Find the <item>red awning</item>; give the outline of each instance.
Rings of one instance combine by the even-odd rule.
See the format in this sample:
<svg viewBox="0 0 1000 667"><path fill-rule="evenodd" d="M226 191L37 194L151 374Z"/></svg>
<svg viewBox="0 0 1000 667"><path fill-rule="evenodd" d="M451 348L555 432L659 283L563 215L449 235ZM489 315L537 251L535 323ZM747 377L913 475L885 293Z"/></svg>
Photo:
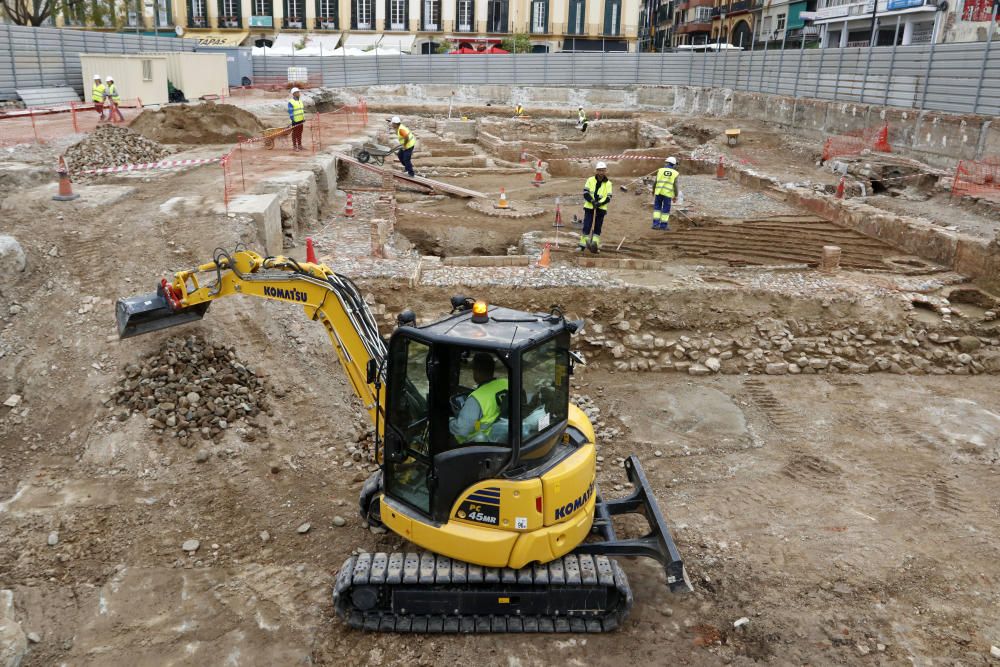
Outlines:
<svg viewBox="0 0 1000 667"><path fill-rule="evenodd" d="M498 47L492 46L491 47L481 50L465 47L451 51L450 54L508 54L509 52Z"/></svg>

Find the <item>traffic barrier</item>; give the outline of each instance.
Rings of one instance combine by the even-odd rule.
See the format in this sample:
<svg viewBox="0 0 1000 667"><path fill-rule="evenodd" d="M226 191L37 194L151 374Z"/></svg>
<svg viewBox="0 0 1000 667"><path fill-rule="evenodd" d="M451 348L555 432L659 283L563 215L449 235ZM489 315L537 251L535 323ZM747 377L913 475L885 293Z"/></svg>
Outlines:
<svg viewBox="0 0 1000 667"><path fill-rule="evenodd" d="M836 199L843 199L845 192L845 177L842 176L840 179L836 189Z"/></svg>
<svg viewBox="0 0 1000 667"><path fill-rule="evenodd" d="M57 167L57 175L59 179L58 195L53 196L53 200L60 201L70 201L79 198L79 194L74 194L72 190L72 185L70 180L67 166L64 158L60 155Z"/></svg>
<svg viewBox="0 0 1000 667"><path fill-rule="evenodd" d="M535 171L534 178L532 182L532 186L539 187L545 183L542 172L542 161L538 160L535 167Z"/></svg>
<svg viewBox="0 0 1000 667"><path fill-rule="evenodd" d="M991 199L1000 200L1000 157L989 157L981 161L962 160L958 163L953 181L952 196L972 196Z"/></svg>
<svg viewBox="0 0 1000 667"><path fill-rule="evenodd" d="M212 163L218 162L226 156L220 156L213 158L160 161L158 162L122 165L111 167L74 170L78 174L105 174L162 169L166 169Z"/></svg>
<svg viewBox="0 0 1000 667"><path fill-rule="evenodd" d="M353 197L351 192L348 192L346 201L345 210L345 217L350 218L354 216L353 201Z"/></svg>
<svg viewBox="0 0 1000 667"><path fill-rule="evenodd" d="M872 127L840 135L828 137L823 144L822 160L825 162L835 157L841 156L856 155L868 150L875 152L891 152L891 147L888 141L888 123L881 126Z"/></svg>
<svg viewBox="0 0 1000 667"><path fill-rule="evenodd" d="M494 204L494 208L501 209L505 209L510 208L506 197L505 188L501 187L500 189L498 202Z"/></svg>
<svg viewBox="0 0 1000 667"><path fill-rule="evenodd" d="M306 237L306 261L310 263L318 264L313 241L312 237Z"/></svg>
<svg viewBox="0 0 1000 667"><path fill-rule="evenodd" d="M726 178L724 162L724 159L721 155L718 160L716 172L716 178L722 180Z"/></svg>

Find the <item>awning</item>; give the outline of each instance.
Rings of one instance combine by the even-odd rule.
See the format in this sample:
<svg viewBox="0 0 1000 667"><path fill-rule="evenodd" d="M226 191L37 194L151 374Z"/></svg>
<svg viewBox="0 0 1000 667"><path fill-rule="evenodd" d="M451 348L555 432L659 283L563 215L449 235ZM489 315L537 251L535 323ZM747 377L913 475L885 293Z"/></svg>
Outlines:
<svg viewBox="0 0 1000 667"><path fill-rule="evenodd" d="M349 34L344 39L342 45L346 50L351 48L364 50L375 46L383 35L377 34Z"/></svg>
<svg viewBox="0 0 1000 667"><path fill-rule="evenodd" d="M248 31L240 32L201 32L197 33L191 32L184 37L197 40L199 46L232 47L239 46L248 36Z"/></svg>
<svg viewBox="0 0 1000 667"><path fill-rule="evenodd" d="M394 49L406 53L410 53L415 42L416 36L412 34L400 34L387 33L383 37L379 44L380 47Z"/></svg>

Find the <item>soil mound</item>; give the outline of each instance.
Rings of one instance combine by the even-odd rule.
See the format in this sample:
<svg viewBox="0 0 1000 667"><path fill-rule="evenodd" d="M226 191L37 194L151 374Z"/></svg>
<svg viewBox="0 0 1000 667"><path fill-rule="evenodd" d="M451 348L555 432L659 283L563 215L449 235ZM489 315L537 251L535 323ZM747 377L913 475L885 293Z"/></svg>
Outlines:
<svg viewBox="0 0 1000 667"><path fill-rule="evenodd" d="M184 105L168 106L158 110L146 109L131 123L130 128L155 141L170 144L206 144L235 143L240 136L252 136L260 133L265 128L257 117L244 109L226 104L209 103L195 105Z"/></svg>
<svg viewBox="0 0 1000 667"><path fill-rule="evenodd" d="M154 162L169 154L170 150L124 127L111 125L103 125L98 127L83 140L67 149L64 157L73 169L90 168L101 168Z"/></svg>

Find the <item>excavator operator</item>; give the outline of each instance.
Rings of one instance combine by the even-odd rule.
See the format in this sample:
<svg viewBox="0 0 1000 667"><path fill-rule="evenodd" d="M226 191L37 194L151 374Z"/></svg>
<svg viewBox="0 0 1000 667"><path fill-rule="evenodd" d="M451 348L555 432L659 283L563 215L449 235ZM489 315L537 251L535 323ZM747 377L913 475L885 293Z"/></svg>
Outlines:
<svg viewBox="0 0 1000 667"><path fill-rule="evenodd" d="M506 428L502 434L499 421L506 423L506 415L501 414L502 393L508 390L508 378L496 378L496 361L490 353L479 352L474 355L472 361L473 378L477 386L464 400L456 415L449 420L449 429L460 445L469 442L506 442ZM458 404L453 403L453 410Z"/></svg>

